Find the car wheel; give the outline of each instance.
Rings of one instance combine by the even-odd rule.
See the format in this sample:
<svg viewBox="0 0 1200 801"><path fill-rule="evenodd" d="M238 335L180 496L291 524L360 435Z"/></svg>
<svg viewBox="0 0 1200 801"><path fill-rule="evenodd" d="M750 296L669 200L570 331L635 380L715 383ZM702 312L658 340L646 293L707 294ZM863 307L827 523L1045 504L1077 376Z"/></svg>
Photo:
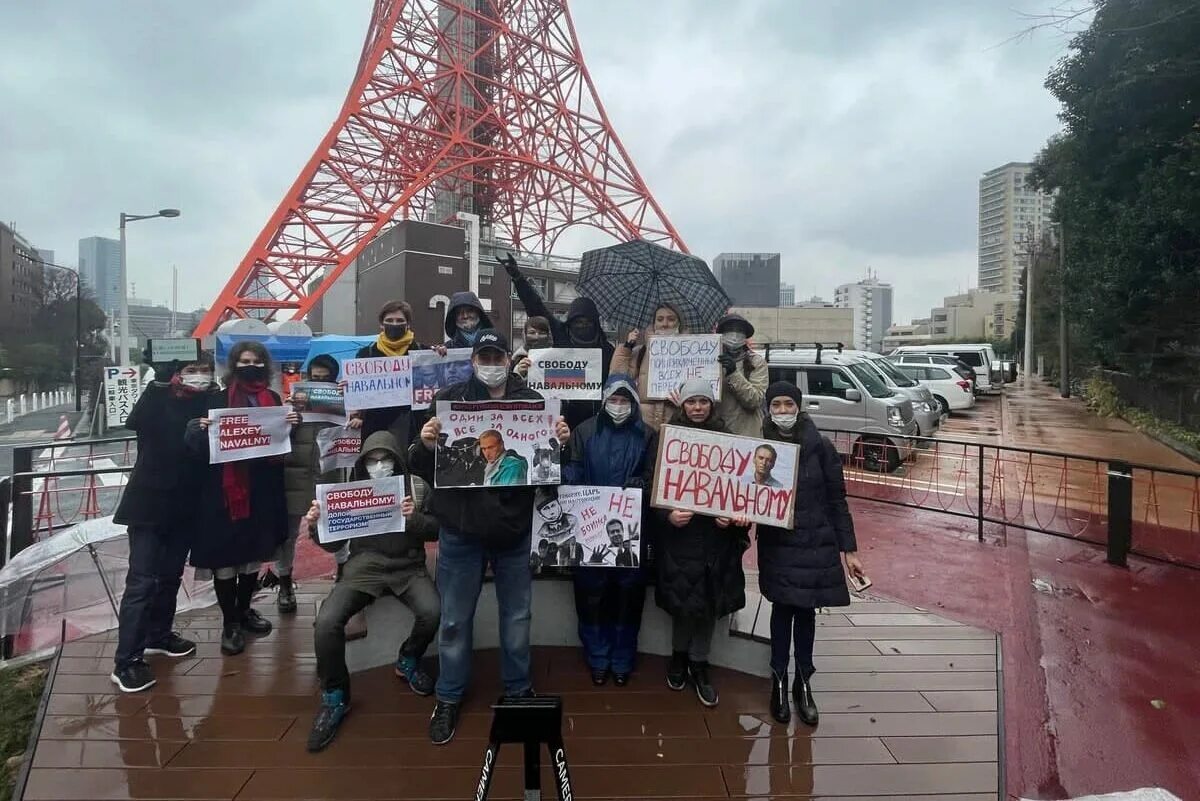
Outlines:
<svg viewBox="0 0 1200 801"><path fill-rule="evenodd" d="M878 473L891 472L898 468L900 461L898 450L885 439L879 438L863 438L856 443L854 452L856 461L860 462L865 470Z"/></svg>
<svg viewBox="0 0 1200 801"><path fill-rule="evenodd" d="M937 403L939 407L939 416L948 416L950 413L950 408L948 403L944 397L934 395L934 399Z"/></svg>

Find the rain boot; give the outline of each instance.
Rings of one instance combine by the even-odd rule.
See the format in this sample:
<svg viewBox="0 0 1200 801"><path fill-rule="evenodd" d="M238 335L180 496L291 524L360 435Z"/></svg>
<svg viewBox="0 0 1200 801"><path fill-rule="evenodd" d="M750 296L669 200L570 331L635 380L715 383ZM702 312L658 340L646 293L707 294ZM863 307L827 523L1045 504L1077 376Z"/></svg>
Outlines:
<svg viewBox="0 0 1200 801"><path fill-rule="evenodd" d="M782 724L790 723L791 714L787 692L787 684L788 678L786 672L781 674L772 671L772 687L770 703L770 712L774 720Z"/></svg>
<svg viewBox="0 0 1200 801"><path fill-rule="evenodd" d="M819 712L812 694L809 678L800 673L795 679L792 687L794 703L801 721L810 726L816 726L819 721Z"/></svg>

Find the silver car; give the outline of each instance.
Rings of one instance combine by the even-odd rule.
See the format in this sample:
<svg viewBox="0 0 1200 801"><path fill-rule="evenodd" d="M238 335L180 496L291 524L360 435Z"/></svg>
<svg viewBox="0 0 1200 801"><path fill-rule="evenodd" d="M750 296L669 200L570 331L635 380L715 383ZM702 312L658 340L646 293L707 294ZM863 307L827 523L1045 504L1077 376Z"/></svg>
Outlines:
<svg viewBox="0 0 1200 801"><path fill-rule="evenodd" d="M880 372L888 385L900 394L910 399L913 404L915 419L918 425L918 436L929 437L933 436L942 423L943 417L941 406L936 400L929 388L912 379L902 372L883 355L867 352L854 352L863 356L869 364Z"/></svg>

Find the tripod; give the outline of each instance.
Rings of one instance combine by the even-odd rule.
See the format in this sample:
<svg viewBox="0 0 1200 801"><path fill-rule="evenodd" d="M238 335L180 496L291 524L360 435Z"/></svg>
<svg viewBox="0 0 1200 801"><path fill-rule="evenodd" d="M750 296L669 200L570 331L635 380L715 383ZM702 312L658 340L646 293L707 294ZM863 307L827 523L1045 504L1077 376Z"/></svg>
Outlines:
<svg viewBox="0 0 1200 801"><path fill-rule="evenodd" d="M537 801L541 799L540 749L543 743L547 746L554 772L558 801L572 801L573 794L561 731L562 719L562 702L559 696L536 696L528 698L504 698L493 706L494 714L489 741L475 795L475 801L484 801L488 796L500 747L504 743L524 743L524 801Z"/></svg>

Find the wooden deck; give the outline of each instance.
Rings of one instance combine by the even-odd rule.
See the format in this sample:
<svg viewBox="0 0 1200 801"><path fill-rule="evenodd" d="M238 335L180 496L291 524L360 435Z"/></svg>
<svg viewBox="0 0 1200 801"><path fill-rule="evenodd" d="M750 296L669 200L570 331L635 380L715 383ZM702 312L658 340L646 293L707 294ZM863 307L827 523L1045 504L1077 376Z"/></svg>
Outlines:
<svg viewBox="0 0 1200 801"><path fill-rule="evenodd" d="M629 687L592 687L577 649L535 648L535 685L538 692L564 696L566 747L577 799L689 798L792 798L990 800L998 795L997 640L992 632L966 627L918 609L887 602L861 602L819 618L815 686L822 717L819 728L780 727L767 715L769 688L763 679L718 669L713 675L722 697L718 709L704 710L691 691L676 693L665 687L663 658L644 657ZM183 634L201 643L194 659L153 661L160 683L148 693L121 696L108 680L116 632L63 646L24 792L27 801L126 799L472 799L499 681L496 652L478 652L474 687L452 744L436 748L426 739L431 700L412 695L385 668L354 675L354 709L330 749L312 756L303 747L317 701L311 626L324 584L305 585L298 614L280 625L267 596L258 605L278 626L235 659L218 652L219 620L213 609L191 614L179 621ZM522 797L519 747L502 749L491 798ZM743 628L754 628L757 599L743 618ZM542 786L552 788L548 770Z"/></svg>

